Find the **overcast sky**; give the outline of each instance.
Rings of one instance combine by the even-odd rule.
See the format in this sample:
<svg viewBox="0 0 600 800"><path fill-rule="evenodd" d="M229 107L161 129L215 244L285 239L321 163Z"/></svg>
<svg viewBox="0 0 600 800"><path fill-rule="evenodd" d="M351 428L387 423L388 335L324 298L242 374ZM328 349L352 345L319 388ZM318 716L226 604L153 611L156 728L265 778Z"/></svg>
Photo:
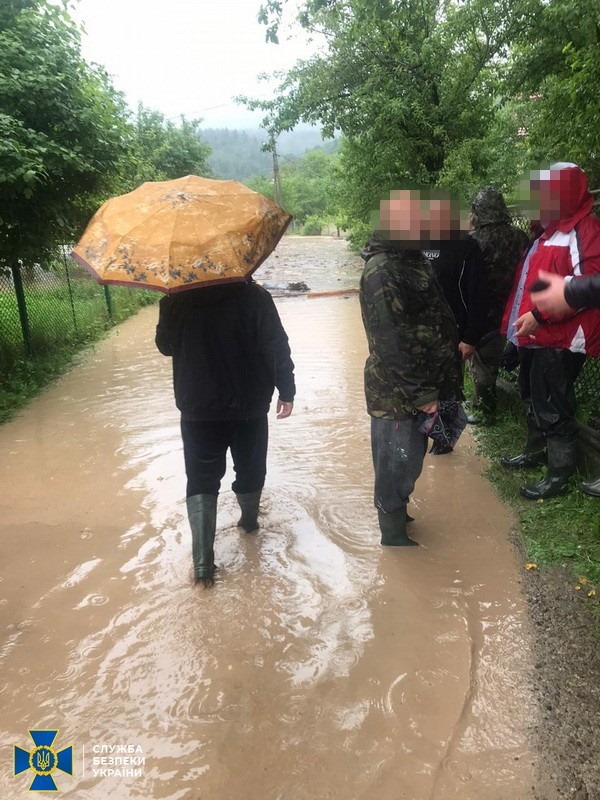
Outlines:
<svg viewBox="0 0 600 800"><path fill-rule="evenodd" d="M257 74L291 67L296 60L309 54L312 47L299 35L278 45L265 43L265 28L256 20L261 0L79 0L74 14L85 26L83 52L86 59L102 64L112 76L116 88L124 92L132 109L141 101L172 119L183 113L188 117L203 117L203 127L256 127L263 115L259 113L253 115L233 102L232 97L241 94L256 96L269 94L269 86L257 80Z"/></svg>

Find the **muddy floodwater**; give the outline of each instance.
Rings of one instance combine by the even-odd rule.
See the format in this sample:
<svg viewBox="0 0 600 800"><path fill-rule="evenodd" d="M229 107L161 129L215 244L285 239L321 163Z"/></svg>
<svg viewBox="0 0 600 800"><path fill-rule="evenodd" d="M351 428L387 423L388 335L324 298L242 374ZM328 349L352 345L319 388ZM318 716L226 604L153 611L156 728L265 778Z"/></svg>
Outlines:
<svg viewBox="0 0 600 800"><path fill-rule="evenodd" d="M74 774L52 773L62 797L80 800L205 800L530 800L535 760L527 745L533 720L525 686L529 635L517 578L519 566L507 540L512 520L481 476L483 467L467 434L451 456L428 457L411 506L419 549L382 550L372 503L372 471L362 381L365 345L357 296L277 300L296 363L298 397L292 418L271 423L269 468L259 535L245 535L235 527L238 513L228 472L220 496L216 548L219 578L213 591L190 584L191 549L185 511L183 458L168 362L153 347L157 307L146 308L82 358L81 363L0 431L0 560L0 688L2 692L0 798L25 798L34 774L12 775L13 743L28 751L34 747L27 730L57 730L56 751L73 744Z"/></svg>

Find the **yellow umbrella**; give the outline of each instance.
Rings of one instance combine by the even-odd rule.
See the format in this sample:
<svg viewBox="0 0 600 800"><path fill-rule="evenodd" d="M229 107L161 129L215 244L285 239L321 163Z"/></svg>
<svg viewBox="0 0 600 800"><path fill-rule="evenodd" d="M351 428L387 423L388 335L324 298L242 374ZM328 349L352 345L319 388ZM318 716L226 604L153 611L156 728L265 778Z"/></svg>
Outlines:
<svg viewBox="0 0 600 800"><path fill-rule="evenodd" d="M145 183L130 193L110 199L95 214L71 255L73 259L85 266L101 283L140 287L170 293L221 283L243 281L255 271L275 247L291 220L291 216L271 200L235 181L224 181L188 176L176 180Z"/></svg>

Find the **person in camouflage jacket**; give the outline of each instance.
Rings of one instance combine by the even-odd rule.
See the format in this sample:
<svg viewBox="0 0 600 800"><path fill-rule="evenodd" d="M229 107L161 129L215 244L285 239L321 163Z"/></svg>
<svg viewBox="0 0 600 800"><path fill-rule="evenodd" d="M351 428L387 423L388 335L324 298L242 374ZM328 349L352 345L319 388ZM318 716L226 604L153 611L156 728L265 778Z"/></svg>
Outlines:
<svg viewBox="0 0 600 800"><path fill-rule="evenodd" d="M496 410L496 384L500 362L507 341L500 331L505 305L511 291L517 266L529 243L528 235L513 224L503 196L500 192L491 187L485 187L477 194L472 203L470 219L472 228L471 236L479 243L488 272L489 302L486 331L477 345L471 360L471 370L474 386L473 413L468 416L471 423L481 422Z"/></svg>
<svg viewBox="0 0 600 800"><path fill-rule="evenodd" d="M371 436L375 478L375 505L377 509L383 545L403 546L416 544L406 535L407 504L421 471L427 446L427 436L418 429L423 417L416 412L434 413L437 409L439 400L462 400L460 358L456 323L428 260L421 252L421 241L391 241L389 232L382 231L373 235L361 254L366 262L360 284L361 311L369 348L365 369L365 390L368 412L371 417Z"/></svg>

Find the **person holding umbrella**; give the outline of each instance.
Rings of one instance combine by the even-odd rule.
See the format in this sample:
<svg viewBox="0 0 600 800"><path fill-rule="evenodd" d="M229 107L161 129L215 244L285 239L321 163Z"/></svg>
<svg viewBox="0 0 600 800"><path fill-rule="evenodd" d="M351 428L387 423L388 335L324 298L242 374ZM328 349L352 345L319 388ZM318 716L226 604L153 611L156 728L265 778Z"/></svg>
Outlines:
<svg viewBox="0 0 600 800"><path fill-rule="evenodd" d="M91 221L71 256L90 270L101 283L134 286L162 291L167 295L161 302L155 342L161 353L172 358L175 401L180 411L187 483L186 502L191 531L194 581L212 587L215 573L214 548L218 492L226 470L226 450L231 449L236 476L233 486L242 513L238 525L248 532L257 531L260 496L265 481L268 437L267 416L274 391L278 389L277 416L280 420L291 415L295 393L294 368L287 337L270 294L252 281L251 275L276 246L292 217L270 200L236 182L188 176L174 181L146 183L131 193L106 201Z"/></svg>
<svg viewBox="0 0 600 800"><path fill-rule="evenodd" d="M232 486L241 510L239 526L249 533L257 530L260 499L266 476L268 433L267 415L274 389L278 388L277 419L284 419L292 413L295 392L294 367L287 338L271 295L251 280L242 284L218 285L161 299L155 343L162 354L173 358L173 375L176 404L181 412L181 426L187 482L186 503L191 530L195 581L210 587L214 581L214 546L218 492L226 469L226 452L231 449L236 478Z"/></svg>

